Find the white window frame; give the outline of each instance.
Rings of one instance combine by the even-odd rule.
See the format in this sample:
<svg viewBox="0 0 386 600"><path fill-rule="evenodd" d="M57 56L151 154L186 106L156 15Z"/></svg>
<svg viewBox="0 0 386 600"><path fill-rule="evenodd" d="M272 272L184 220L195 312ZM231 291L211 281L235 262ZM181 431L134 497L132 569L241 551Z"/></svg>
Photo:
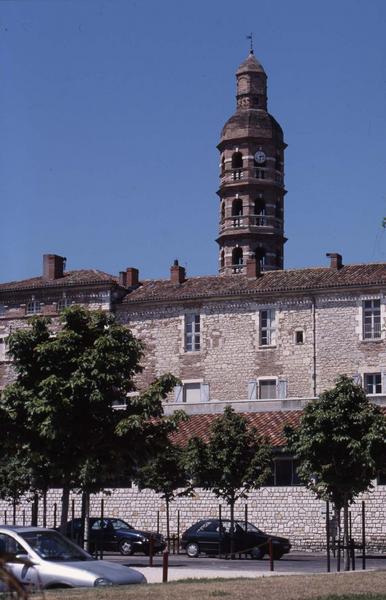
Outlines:
<svg viewBox="0 0 386 600"><path fill-rule="evenodd" d="M126 397L122 399L112 406L114 410L125 410L127 407L129 403L129 399L134 397L138 397L139 396L139 392L138 391L134 391L126 394ZM117 403L120 402L119 404Z"/></svg>
<svg viewBox="0 0 386 600"><path fill-rule="evenodd" d="M64 294L62 298L60 298L57 302L57 312L59 312L72 305L73 301Z"/></svg>
<svg viewBox="0 0 386 600"><path fill-rule="evenodd" d="M262 348L276 346L276 309L272 308L265 308L259 310L259 346ZM262 325L266 321L267 325Z"/></svg>
<svg viewBox="0 0 386 600"><path fill-rule="evenodd" d="M201 349L201 335L202 323L201 314L196 312L186 313L184 319L184 348L185 352L199 352Z"/></svg>
<svg viewBox="0 0 386 600"><path fill-rule="evenodd" d="M382 306L381 297L375 298L366 298L362 300L362 341L380 340L382 337ZM371 307L366 307L366 303L371 303ZM379 306L374 306L375 302L379 303ZM379 318L379 324L377 322Z"/></svg>
<svg viewBox="0 0 386 600"><path fill-rule="evenodd" d="M372 372L368 371L363 373L363 388L366 394L366 395L370 395L372 396L377 395L381 395L383 394L384 384L383 380L384 378L384 374L380 371L376 371ZM371 384L373 388L373 389L379 386L380 386L380 391L367 391L367 384L366 379L371 377L375 378L375 377L379 376L379 383L374 382Z"/></svg>
<svg viewBox="0 0 386 600"><path fill-rule="evenodd" d="M10 359L7 358L7 354L8 350L7 348L8 344L7 343L8 334L0 334L0 362L6 362Z"/></svg>
<svg viewBox="0 0 386 600"><path fill-rule="evenodd" d="M195 404L197 403L187 402L186 399L185 393L186 389L185 385L186 386L190 384L195 384L199 385L200 393L200 398L199 403L204 403L210 401L210 387L208 383L204 383L203 379L190 379L188 380L183 380L179 386L175 386L174 391L174 397L175 403L182 404Z"/></svg>
<svg viewBox="0 0 386 600"><path fill-rule="evenodd" d="M28 303L27 301L26 309L26 313L27 315L31 315L40 314L42 311L42 304L38 299L37 301L33 295L31 299Z"/></svg>
<svg viewBox="0 0 386 600"><path fill-rule="evenodd" d="M266 401L285 400L287 397L287 386L288 388L287 380L274 376L264 376L248 382L248 400L256 400L264 402ZM261 382L274 381L275 383L276 394L274 398L261 398Z"/></svg>

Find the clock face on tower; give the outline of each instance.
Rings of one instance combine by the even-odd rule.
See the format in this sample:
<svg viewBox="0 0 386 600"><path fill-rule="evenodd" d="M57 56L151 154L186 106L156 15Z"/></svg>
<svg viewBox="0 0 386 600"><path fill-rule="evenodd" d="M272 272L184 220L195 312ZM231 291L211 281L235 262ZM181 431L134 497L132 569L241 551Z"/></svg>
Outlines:
<svg viewBox="0 0 386 600"><path fill-rule="evenodd" d="M266 157L265 153L261 150L259 150L255 153L254 157L254 161L255 159L256 163L261 164L265 162L266 161Z"/></svg>

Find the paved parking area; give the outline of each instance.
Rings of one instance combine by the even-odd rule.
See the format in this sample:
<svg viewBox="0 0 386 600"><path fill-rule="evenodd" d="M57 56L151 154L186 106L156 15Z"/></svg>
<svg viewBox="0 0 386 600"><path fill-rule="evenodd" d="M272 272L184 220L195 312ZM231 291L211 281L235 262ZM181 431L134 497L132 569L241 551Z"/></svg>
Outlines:
<svg viewBox="0 0 386 600"><path fill-rule="evenodd" d="M327 564L326 557L320 554L300 553L294 552L274 563L274 573L270 572L269 559L265 558L261 560L243 559L230 560L213 558L203 556L195 559L190 559L185 555L169 555L169 581L185 578L220 577L252 577L291 574L302 574L323 573L327 572ZM118 554L105 554L103 558L122 564L133 567L144 573L149 583L162 581L162 558L159 554L153 558L153 568L149 567L149 558L142 555L137 555L129 557L124 557ZM366 568L371 570L386 569L386 555L368 557L366 561ZM360 555L356 559L356 570L362 570L362 559ZM336 571L336 560L332 558L331 563L331 571Z"/></svg>

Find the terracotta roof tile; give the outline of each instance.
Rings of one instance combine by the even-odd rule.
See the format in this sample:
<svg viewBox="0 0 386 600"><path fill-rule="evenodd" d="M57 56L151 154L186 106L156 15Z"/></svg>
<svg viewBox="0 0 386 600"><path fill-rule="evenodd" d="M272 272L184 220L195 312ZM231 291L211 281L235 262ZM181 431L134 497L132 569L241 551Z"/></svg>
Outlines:
<svg viewBox="0 0 386 600"><path fill-rule="evenodd" d="M87 284L96 284L109 283L113 284L118 282L118 278L99 270L92 269L88 270L75 270L65 272L63 277L53 280L46 280L41 276L28 279L0 284L0 292L51 287Z"/></svg>
<svg viewBox="0 0 386 600"><path fill-rule="evenodd" d="M254 427L260 435L267 437L273 446L278 447L285 445L285 439L283 435L283 426L290 425L296 427L299 423L302 411L278 411L275 412L242 413L247 419L250 426ZM171 437L176 444L184 445L192 438L197 436L207 441L211 424L221 415L215 414L198 414L196 415L191 415L187 421L181 423L177 432Z"/></svg>
<svg viewBox="0 0 386 600"><path fill-rule="evenodd" d="M172 300L181 300L193 298L203 298L227 296L240 296L263 295L268 293L297 292L310 290L337 289L348 287L386 285L386 263L378 264L348 265L338 270L330 268L309 268L272 271L264 272L258 279L249 279L244 275L218 276L205 276L189 278L181 284L175 284L168 280L155 280L143 281L139 287L128 294L124 299L124 303L150 302Z"/></svg>

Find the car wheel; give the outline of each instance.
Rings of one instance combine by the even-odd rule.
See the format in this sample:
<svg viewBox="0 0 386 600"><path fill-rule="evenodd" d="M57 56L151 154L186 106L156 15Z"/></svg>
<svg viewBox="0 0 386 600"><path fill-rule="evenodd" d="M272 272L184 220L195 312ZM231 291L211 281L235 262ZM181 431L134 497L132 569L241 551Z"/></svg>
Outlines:
<svg viewBox="0 0 386 600"><path fill-rule="evenodd" d="M265 551L263 547L254 547L251 551L251 556L253 559L260 560L264 557L265 553Z"/></svg>
<svg viewBox="0 0 386 600"><path fill-rule="evenodd" d="M198 557L200 552L199 547L197 543L191 542L192 543L188 543L186 547L186 554L191 558L196 558Z"/></svg>
<svg viewBox="0 0 386 600"><path fill-rule="evenodd" d="M119 543L119 550L121 554L125 556L129 556L133 554L133 545L131 541L127 540L121 540Z"/></svg>
<svg viewBox="0 0 386 600"><path fill-rule="evenodd" d="M274 560L280 560L282 558L283 554L283 552L282 551L278 551L273 553Z"/></svg>

